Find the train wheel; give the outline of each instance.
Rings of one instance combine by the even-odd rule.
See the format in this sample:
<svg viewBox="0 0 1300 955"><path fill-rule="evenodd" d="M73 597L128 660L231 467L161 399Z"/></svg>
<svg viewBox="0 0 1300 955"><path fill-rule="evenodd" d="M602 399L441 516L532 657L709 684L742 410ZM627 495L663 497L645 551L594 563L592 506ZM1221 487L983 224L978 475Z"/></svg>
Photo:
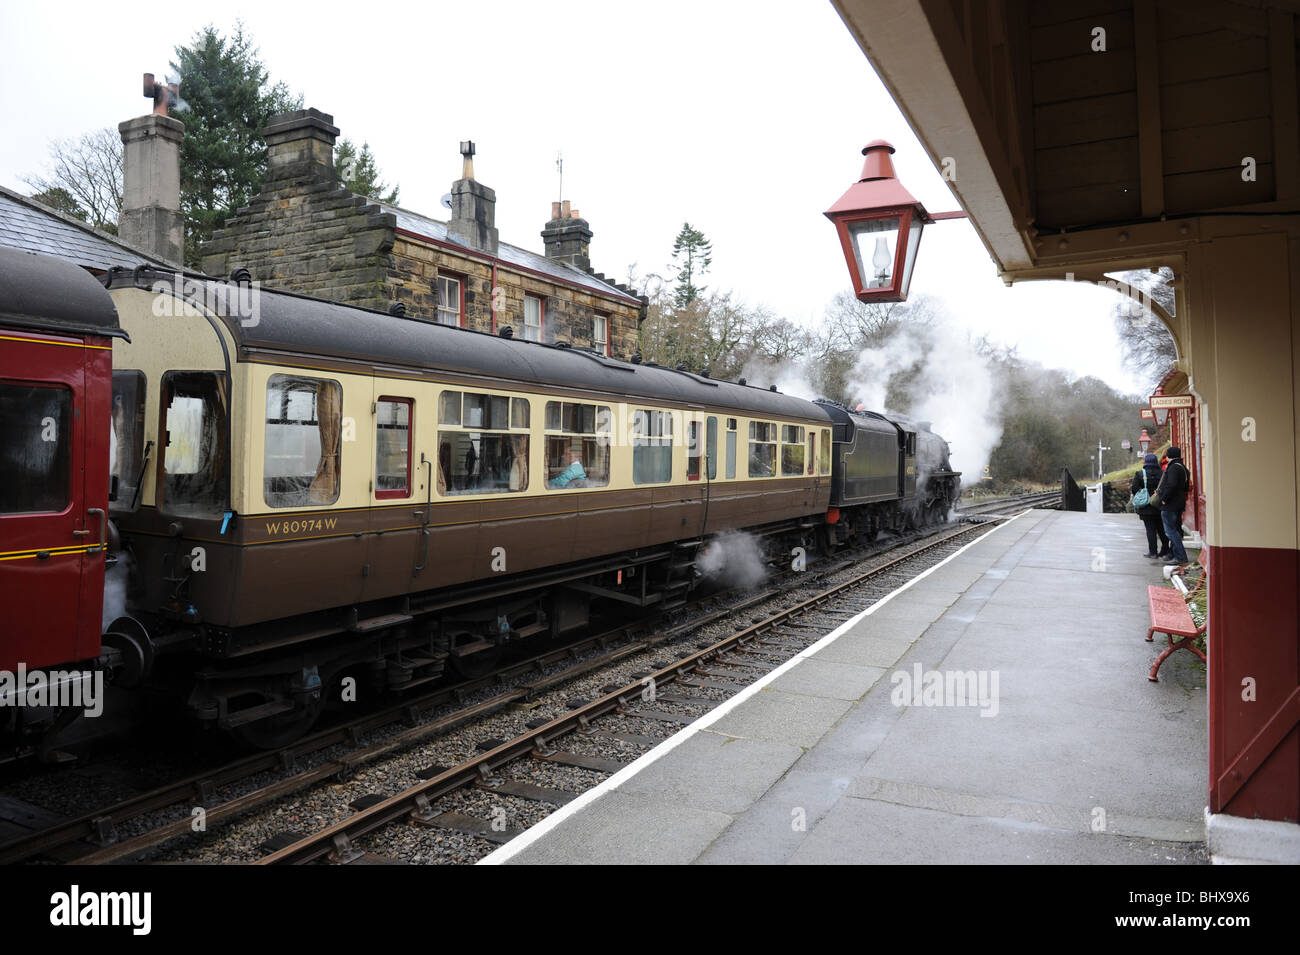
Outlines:
<svg viewBox="0 0 1300 955"><path fill-rule="evenodd" d="M448 638L448 662L453 670L464 679L477 679L490 673L497 665L502 657L504 648L502 644L489 641L475 634L465 631L451 632Z"/></svg>
<svg viewBox="0 0 1300 955"><path fill-rule="evenodd" d="M297 709L235 728L230 731L236 739L253 748L261 750L274 750L289 745L308 733L315 725L324 710L326 694L322 691L314 700L306 701Z"/></svg>

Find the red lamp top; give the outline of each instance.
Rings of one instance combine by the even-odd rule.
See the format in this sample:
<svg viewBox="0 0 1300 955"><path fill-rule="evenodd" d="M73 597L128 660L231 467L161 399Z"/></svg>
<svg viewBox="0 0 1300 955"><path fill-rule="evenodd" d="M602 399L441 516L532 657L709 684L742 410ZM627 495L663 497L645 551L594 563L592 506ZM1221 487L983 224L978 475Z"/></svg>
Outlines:
<svg viewBox="0 0 1300 955"><path fill-rule="evenodd" d="M861 179L849 188L824 215L834 220L837 216L910 206L915 208L922 223L932 221L921 204L897 179L890 156L896 151L891 144L883 140L875 140L861 150L865 158Z"/></svg>

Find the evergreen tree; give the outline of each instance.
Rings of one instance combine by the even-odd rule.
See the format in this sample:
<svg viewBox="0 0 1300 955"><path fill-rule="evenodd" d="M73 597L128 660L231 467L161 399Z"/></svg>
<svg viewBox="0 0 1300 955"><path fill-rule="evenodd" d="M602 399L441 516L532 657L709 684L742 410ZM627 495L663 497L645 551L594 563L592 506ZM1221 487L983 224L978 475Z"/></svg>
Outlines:
<svg viewBox="0 0 1300 955"><path fill-rule="evenodd" d="M73 195L65 188L59 186L55 186L33 194L30 198L55 210L85 222L89 221L86 211L79 204Z"/></svg>
<svg viewBox="0 0 1300 955"><path fill-rule="evenodd" d="M391 205L398 205L399 188L395 185L390 191L387 184L381 180L377 164L368 144L364 143L359 153L351 141L345 138L336 145L334 163L340 182L353 193Z"/></svg>
<svg viewBox="0 0 1300 955"><path fill-rule="evenodd" d="M711 244L701 232L691 227L689 222L685 222L674 242L673 253L673 264L677 271L677 284L675 292L675 305L680 308L690 305L705 291L706 286L698 286L694 283L711 266Z"/></svg>
<svg viewBox="0 0 1300 955"><path fill-rule="evenodd" d="M301 107L302 103L282 82L272 86L251 39L239 24L228 39L210 25L196 33L189 47L178 46L171 70L180 74L182 105L172 112L186 127L181 146L181 205L185 220L186 239L185 262L197 266L199 246L238 208L247 204L259 192L267 167L267 146L260 133L272 115Z"/></svg>

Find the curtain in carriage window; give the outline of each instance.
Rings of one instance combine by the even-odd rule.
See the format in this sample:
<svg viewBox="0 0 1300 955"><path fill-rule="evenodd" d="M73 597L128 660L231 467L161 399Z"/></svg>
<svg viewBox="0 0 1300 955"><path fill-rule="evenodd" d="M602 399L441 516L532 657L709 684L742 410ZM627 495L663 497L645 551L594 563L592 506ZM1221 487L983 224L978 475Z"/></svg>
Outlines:
<svg viewBox="0 0 1300 955"><path fill-rule="evenodd" d="M264 494L267 505L274 507L288 507L333 504L339 497L342 408L341 386L337 381L288 375L274 375L268 380L264 469Z"/></svg>

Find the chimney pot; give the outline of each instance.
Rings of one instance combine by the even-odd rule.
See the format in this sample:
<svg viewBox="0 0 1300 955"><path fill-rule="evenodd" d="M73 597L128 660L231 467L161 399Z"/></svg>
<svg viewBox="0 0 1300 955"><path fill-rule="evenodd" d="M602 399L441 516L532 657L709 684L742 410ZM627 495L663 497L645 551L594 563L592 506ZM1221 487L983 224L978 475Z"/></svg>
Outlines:
<svg viewBox="0 0 1300 955"><path fill-rule="evenodd" d="M146 249L169 263L179 264L183 261L184 243L183 218L180 208L180 147L185 127L183 123L170 116L155 113L123 122L118 127L123 145L123 182L122 209L119 221L119 234L126 241Z"/></svg>
<svg viewBox="0 0 1300 955"><path fill-rule="evenodd" d="M569 200L552 203L552 217L541 233L547 258L564 263L584 271L590 271L589 246L592 234L587 222L581 218L578 210L572 208Z"/></svg>
<svg viewBox="0 0 1300 955"><path fill-rule="evenodd" d="M495 256L499 248L499 234L495 224L495 191L474 180L472 160L475 150L472 140L460 143L463 160L463 176L451 185L451 204L452 216L447 226L449 236L476 250Z"/></svg>

